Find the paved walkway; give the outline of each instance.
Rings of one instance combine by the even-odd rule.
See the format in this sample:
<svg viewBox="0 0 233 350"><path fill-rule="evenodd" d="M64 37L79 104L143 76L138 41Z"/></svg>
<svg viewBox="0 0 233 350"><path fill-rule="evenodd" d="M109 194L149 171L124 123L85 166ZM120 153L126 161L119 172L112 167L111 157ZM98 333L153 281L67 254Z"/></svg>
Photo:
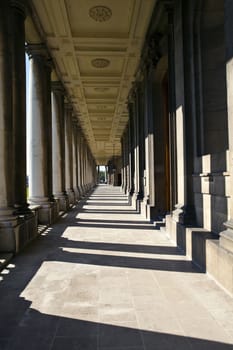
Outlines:
<svg viewBox="0 0 233 350"><path fill-rule="evenodd" d="M233 349L233 300L204 274L200 273L173 245L159 229L144 221L127 203L126 197L116 188L100 185L88 200L80 204L60 220L60 222L49 229L11 262L0 275L0 349L16 350L96 350L228 350Z"/></svg>

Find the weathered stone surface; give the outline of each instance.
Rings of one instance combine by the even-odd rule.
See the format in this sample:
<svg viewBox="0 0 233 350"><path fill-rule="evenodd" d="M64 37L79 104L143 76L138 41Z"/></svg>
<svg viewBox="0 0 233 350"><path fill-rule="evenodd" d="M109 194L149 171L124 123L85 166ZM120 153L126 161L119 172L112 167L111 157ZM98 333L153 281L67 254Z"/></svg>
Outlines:
<svg viewBox="0 0 233 350"><path fill-rule="evenodd" d="M67 348L72 349L120 350L181 349L189 350L212 349L231 350L233 343L233 300L209 278L192 265L191 261L181 253L162 231L156 230L153 225L144 220L128 203L127 196L121 193L119 188L108 186L99 186L88 199L83 200L56 224L52 226L18 256L2 271L0 281L0 345L8 349L43 349L58 350Z"/></svg>

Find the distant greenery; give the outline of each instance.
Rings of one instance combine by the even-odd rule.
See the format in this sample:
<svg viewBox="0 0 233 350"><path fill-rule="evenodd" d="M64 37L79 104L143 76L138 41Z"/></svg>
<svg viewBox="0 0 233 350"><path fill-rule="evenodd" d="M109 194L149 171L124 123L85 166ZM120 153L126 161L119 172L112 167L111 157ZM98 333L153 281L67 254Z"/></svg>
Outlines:
<svg viewBox="0 0 233 350"><path fill-rule="evenodd" d="M105 172L104 171L100 171L99 174L99 182L104 182L105 180Z"/></svg>

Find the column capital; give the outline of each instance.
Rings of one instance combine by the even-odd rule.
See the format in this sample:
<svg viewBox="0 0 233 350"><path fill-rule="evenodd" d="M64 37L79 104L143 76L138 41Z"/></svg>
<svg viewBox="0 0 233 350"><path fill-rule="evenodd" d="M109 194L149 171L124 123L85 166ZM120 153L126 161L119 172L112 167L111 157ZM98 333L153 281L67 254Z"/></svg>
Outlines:
<svg viewBox="0 0 233 350"><path fill-rule="evenodd" d="M164 7L167 12L170 12L174 10L174 0L161 0L161 3Z"/></svg>
<svg viewBox="0 0 233 350"><path fill-rule="evenodd" d="M53 64L52 59L45 44L44 43L40 43L38 44L27 44L25 48L30 60L31 59L34 58L42 60L45 64L47 66L51 69L53 68Z"/></svg>
<svg viewBox="0 0 233 350"><path fill-rule="evenodd" d="M64 98L64 102L65 108L72 110L73 110L73 106L72 103L67 95L65 95Z"/></svg>
<svg viewBox="0 0 233 350"><path fill-rule="evenodd" d="M79 123L75 113L72 113L72 118L71 116L73 124L75 124L77 127Z"/></svg>
<svg viewBox="0 0 233 350"><path fill-rule="evenodd" d="M26 16L26 5L25 0L10 0L10 6L15 9L18 13L24 17L25 20Z"/></svg>
<svg viewBox="0 0 233 350"><path fill-rule="evenodd" d="M160 48L160 41L162 37L162 33L155 33L149 40L146 48L144 56L142 58L141 69L142 75L147 76L149 71L157 66L158 61L159 61L162 56Z"/></svg>
<svg viewBox="0 0 233 350"><path fill-rule="evenodd" d="M161 56L160 48L159 44L162 37L162 34L160 33L154 33L156 34L152 37L151 38L148 45L147 59L149 64L150 64L154 67L156 67L156 66L162 55Z"/></svg>
<svg viewBox="0 0 233 350"><path fill-rule="evenodd" d="M51 84L51 88L52 92L63 95L65 95L65 90L63 85L61 81L52 81Z"/></svg>
<svg viewBox="0 0 233 350"><path fill-rule="evenodd" d="M131 103L135 103L137 98L137 96L141 87L141 81L135 81L133 84L129 94L128 102Z"/></svg>

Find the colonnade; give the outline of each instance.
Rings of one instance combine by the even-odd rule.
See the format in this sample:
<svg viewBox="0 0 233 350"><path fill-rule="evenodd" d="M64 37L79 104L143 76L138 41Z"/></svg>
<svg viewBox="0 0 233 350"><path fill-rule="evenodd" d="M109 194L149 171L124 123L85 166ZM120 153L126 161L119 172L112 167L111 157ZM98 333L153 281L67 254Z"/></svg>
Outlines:
<svg viewBox="0 0 233 350"><path fill-rule="evenodd" d="M0 1L0 144L0 252L17 252L29 241L37 235L37 224L50 224L57 220L60 212L66 211L80 198L96 184L96 167L95 162L78 122L74 109L60 81L51 81L51 72L55 69L51 58L44 43L26 44L26 50L29 56L30 67L29 78L29 122L28 137L26 130L26 84L25 61L25 24L26 11L23 1ZM29 198L27 198L27 153L29 166Z"/></svg>
<svg viewBox="0 0 233 350"><path fill-rule="evenodd" d="M233 5L231 1L223 0L217 2L199 1L188 2L183 0L167 1L159 0L156 5L142 53L141 62L128 101L129 122L122 138L122 189L129 197L133 205L149 220L157 221L163 219L167 233L192 261L210 274L225 288L232 293L233 289L232 273L233 259L233 204L232 127L233 109L232 105L233 67L232 21Z"/></svg>
<svg viewBox="0 0 233 350"><path fill-rule="evenodd" d="M129 96L128 103L129 120L128 125L122 137L121 146L122 144L122 187L125 193L128 193L131 202L136 208L141 210L142 214L150 220L158 214L164 214L165 208L161 209L155 204L155 188L156 184L155 177L156 172L155 167L156 162L155 155L155 137L154 100L153 96L154 88L154 83L153 79L157 65L157 61L151 58L157 57L156 47L148 46L140 67L138 76Z"/></svg>

